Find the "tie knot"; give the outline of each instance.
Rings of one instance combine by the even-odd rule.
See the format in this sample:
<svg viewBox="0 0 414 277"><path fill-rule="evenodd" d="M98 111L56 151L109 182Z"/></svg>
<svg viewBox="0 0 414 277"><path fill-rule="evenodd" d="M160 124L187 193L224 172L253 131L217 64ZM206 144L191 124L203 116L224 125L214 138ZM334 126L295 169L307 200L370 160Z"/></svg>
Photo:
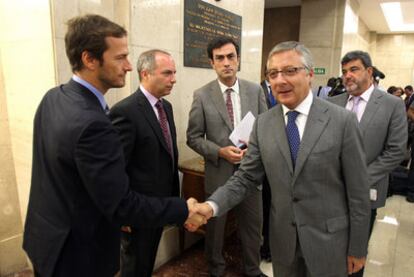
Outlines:
<svg viewBox="0 0 414 277"><path fill-rule="evenodd" d="M162 104L161 100L158 100L155 105L157 109L158 107L158 109L162 108Z"/></svg>
<svg viewBox="0 0 414 277"><path fill-rule="evenodd" d="M233 89L231 88L227 88L225 91L226 94L229 95L233 92Z"/></svg>
<svg viewBox="0 0 414 277"><path fill-rule="evenodd" d="M300 113L294 110L287 112L288 120L288 122L295 122L296 119L299 114Z"/></svg>

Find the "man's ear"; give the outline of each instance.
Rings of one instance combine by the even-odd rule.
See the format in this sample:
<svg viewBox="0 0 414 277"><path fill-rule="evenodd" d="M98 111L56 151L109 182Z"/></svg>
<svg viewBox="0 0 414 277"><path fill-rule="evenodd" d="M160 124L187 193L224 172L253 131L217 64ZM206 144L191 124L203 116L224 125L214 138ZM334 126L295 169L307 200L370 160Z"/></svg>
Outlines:
<svg viewBox="0 0 414 277"><path fill-rule="evenodd" d="M213 69L214 67L214 61L211 59L209 59L210 64Z"/></svg>
<svg viewBox="0 0 414 277"><path fill-rule="evenodd" d="M81 55L81 59L84 67L90 70L95 70L97 65L99 65L99 61L94 57L87 51L83 51Z"/></svg>

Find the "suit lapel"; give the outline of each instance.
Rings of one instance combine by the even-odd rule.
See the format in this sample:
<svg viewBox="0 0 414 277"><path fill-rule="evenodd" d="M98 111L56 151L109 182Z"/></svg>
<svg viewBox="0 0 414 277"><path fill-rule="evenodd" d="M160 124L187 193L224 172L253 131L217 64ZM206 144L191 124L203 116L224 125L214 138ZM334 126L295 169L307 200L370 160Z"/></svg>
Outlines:
<svg viewBox="0 0 414 277"><path fill-rule="evenodd" d="M274 134L276 138L276 145L279 149L287 164L291 175L293 174L293 167L292 162L289 145L285 129L285 124L283 112L282 107L281 105L278 105L271 111L274 115L275 120L269 123L270 125L268 129L271 130L279 130L279 132L275 134Z"/></svg>
<svg viewBox="0 0 414 277"><path fill-rule="evenodd" d="M142 110L144 116L153 130L157 137L160 142L168 153L169 153L168 147L164 138L159 122L151 105L143 93L139 90L136 92L138 104ZM170 122L170 117L169 120Z"/></svg>
<svg viewBox="0 0 414 277"><path fill-rule="evenodd" d="M246 115L248 111L253 110L249 105L250 104L253 102L248 100L250 95L242 80L238 79L239 85L240 100L241 110L241 119L243 119L245 115Z"/></svg>
<svg viewBox="0 0 414 277"><path fill-rule="evenodd" d="M318 141L321 135L329 122L329 118L326 112L328 108L325 104L324 106L321 100L314 98L308 117L305 128L303 136L301 142L296 163L296 166L294 174L294 179L296 179L303 167L313 148Z"/></svg>
<svg viewBox="0 0 414 277"><path fill-rule="evenodd" d="M381 92L375 89L374 89L368 102L359 124L359 128L362 134L364 134L365 130L366 130L378 109L380 105L380 101L382 97L383 96Z"/></svg>
<svg viewBox="0 0 414 277"><path fill-rule="evenodd" d="M170 132L172 141L172 145L174 153L174 158L176 157L178 153L178 149L176 147L176 132L173 115L172 106L170 105L164 105L164 108L167 116Z"/></svg>
<svg viewBox="0 0 414 277"><path fill-rule="evenodd" d="M209 94L212 100L212 101L216 108L218 112L221 116L223 120L230 130L234 130L233 129L227 110L221 90L217 80L212 83L212 84L210 88L210 94Z"/></svg>

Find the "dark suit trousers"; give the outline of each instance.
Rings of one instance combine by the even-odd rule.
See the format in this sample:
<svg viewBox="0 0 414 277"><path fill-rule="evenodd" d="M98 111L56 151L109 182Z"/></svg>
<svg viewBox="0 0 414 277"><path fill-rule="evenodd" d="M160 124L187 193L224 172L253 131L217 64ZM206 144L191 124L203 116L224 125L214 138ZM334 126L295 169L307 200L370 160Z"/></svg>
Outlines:
<svg viewBox="0 0 414 277"><path fill-rule="evenodd" d="M261 190L253 193L233 209L236 215L239 236L241 241L242 249L242 257L244 268L243 273L250 276L255 276L261 274L260 265L260 247L262 240L261 234L263 217L262 212L262 195ZM214 217L209 220L206 226L205 248L206 256L209 267L209 273L213 275L219 276L223 275L225 268L225 261L222 254L225 232L225 226L227 214L220 217Z"/></svg>
<svg viewBox="0 0 414 277"><path fill-rule="evenodd" d="M151 228L133 229L131 233L121 232L121 277L151 277L156 257L158 246L162 235L163 227L159 228Z"/></svg>
<svg viewBox="0 0 414 277"><path fill-rule="evenodd" d="M262 253L270 253L269 240L269 219L271 200L271 192L269 184L267 178L264 178L263 185L262 195L263 205L263 227L262 231L263 239L263 244L261 249Z"/></svg>

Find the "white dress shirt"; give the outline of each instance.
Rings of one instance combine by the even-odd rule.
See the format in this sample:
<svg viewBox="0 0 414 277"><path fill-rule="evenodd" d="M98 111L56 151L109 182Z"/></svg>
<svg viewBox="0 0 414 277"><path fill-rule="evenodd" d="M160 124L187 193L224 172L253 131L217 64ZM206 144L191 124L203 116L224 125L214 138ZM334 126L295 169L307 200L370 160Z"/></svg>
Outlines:
<svg viewBox="0 0 414 277"><path fill-rule="evenodd" d="M371 96L374 89L374 87L372 84L367 90L360 95L361 98L358 104L357 116L358 120L359 121L360 121L365 110L367 104ZM346 109L351 111L353 107L353 96L351 95L349 95L347 103L345 107Z"/></svg>
<svg viewBox="0 0 414 277"><path fill-rule="evenodd" d="M298 128L300 139L301 141L302 139L306 124L310 109L313 101L313 96L314 98L312 91L309 91L308 95L305 98L298 106L294 109L293 110L298 112L299 113L295 121L296 124ZM288 119L287 113L292 110L289 109L289 108L282 104L282 108L284 116L285 124L286 125L287 125Z"/></svg>
<svg viewBox="0 0 414 277"><path fill-rule="evenodd" d="M298 112L299 112L295 122L298 128L298 129L301 141L303 139L302 138L306 124L309 113L313 100L313 95L311 89L308 94L305 98L294 110ZM206 201L211 207L213 211L213 216L216 216L218 212L218 206L215 202L211 201ZM286 126L288 121L287 112L291 111L291 110L282 104L282 109L284 116L285 122Z"/></svg>

